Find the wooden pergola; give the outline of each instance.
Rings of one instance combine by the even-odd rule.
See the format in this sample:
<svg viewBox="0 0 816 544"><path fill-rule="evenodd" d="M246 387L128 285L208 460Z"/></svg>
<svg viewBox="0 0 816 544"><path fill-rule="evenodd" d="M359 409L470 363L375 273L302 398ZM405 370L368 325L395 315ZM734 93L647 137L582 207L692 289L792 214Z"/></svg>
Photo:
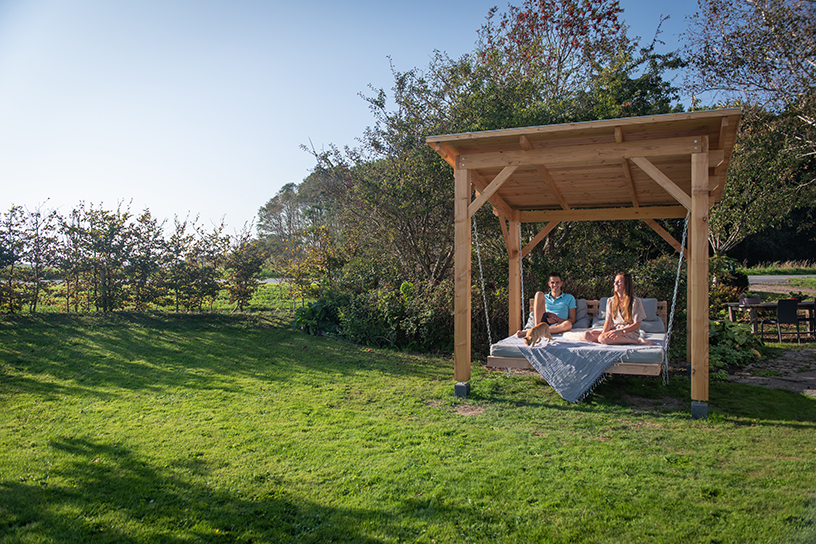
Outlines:
<svg viewBox="0 0 816 544"><path fill-rule="evenodd" d="M500 221L509 257L509 335L522 327L520 265L522 260L560 221L643 220L678 251L681 245L654 220L685 217L690 212L688 254L688 310L692 416L706 417L709 390L708 301L708 212L721 199L742 110L738 108L498 130L427 137L427 143L453 167L455 182L455 233L454 372L458 390L469 390L471 362L471 217L489 201ZM544 227L524 248L520 247L519 226L523 223L546 223Z"/></svg>

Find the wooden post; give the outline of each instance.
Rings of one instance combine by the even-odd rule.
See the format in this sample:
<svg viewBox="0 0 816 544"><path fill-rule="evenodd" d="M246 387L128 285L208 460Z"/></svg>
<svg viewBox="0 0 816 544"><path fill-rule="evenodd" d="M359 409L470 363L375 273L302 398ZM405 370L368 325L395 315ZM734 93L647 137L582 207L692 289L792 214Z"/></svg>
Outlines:
<svg viewBox="0 0 816 544"><path fill-rule="evenodd" d="M460 168L460 157L456 155L454 165L455 196L454 209L455 234L454 245L454 371L456 381L468 383L471 373L471 237L470 218L467 213L472 191L470 171L464 168Z"/></svg>
<svg viewBox="0 0 816 544"><path fill-rule="evenodd" d="M706 417L709 392L709 349L708 338L709 332L708 261L708 240L709 226L708 222L709 200L708 172L709 166L707 138L701 138L701 152L691 154L692 204L690 225L691 239L691 255L689 271L693 271L691 279L691 297L689 301L689 307L691 315L691 364L692 370L691 381L692 417Z"/></svg>
<svg viewBox="0 0 816 544"><path fill-rule="evenodd" d="M509 316L508 335L512 335L522 328L521 303L521 253L519 235L519 230L520 224L517 216L509 219L509 231L507 239L507 248L509 256L509 283L508 281L509 293L508 308Z"/></svg>

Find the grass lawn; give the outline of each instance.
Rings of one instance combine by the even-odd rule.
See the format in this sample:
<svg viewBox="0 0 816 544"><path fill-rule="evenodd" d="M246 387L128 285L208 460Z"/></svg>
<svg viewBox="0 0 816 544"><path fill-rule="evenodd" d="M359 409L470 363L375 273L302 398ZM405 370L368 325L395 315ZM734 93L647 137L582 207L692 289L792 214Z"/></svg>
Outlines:
<svg viewBox="0 0 816 544"><path fill-rule="evenodd" d="M816 400L803 395L736 384L711 382L709 420L690 420L689 380L677 377L665 388L659 378L612 377L581 405L568 405L539 377L486 371L474 362L471 397L455 399L451 358L388 352L300 334L259 315L207 315L121 314L112 316L51 314L0 319L0 542L498 542L677 542L813 542L816 537Z"/></svg>

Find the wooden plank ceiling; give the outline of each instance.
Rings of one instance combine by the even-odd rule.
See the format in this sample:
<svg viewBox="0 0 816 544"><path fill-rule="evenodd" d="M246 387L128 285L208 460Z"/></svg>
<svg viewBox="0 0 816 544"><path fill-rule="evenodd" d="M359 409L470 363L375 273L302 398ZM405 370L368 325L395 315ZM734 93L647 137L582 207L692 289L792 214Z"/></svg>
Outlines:
<svg viewBox="0 0 816 544"><path fill-rule="evenodd" d="M476 189L480 194L472 203L469 211L471 215L488 200L501 216L525 222L562 220L633 219L684 217L691 200L691 154L708 151L710 204L718 202L721 198L741 114L740 108L499 130L428 137L426 141L452 166L469 169ZM458 155L459 165L453 164Z"/></svg>

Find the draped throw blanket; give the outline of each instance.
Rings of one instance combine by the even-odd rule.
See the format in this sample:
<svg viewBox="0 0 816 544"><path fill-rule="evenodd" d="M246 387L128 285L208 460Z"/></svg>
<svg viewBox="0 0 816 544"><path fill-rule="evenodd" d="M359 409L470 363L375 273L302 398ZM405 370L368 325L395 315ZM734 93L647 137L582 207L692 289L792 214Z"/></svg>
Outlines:
<svg viewBox="0 0 816 544"><path fill-rule="evenodd" d="M565 340L556 338L548 343L540 343L533 347L528 347L521 338L516 339L519 343L518 348L523 355L557 393L568 402L575 403L582 401L603 380L605 371L635 350L656 346L625 345L621 346L610 346L587 342Z"/></svg>

